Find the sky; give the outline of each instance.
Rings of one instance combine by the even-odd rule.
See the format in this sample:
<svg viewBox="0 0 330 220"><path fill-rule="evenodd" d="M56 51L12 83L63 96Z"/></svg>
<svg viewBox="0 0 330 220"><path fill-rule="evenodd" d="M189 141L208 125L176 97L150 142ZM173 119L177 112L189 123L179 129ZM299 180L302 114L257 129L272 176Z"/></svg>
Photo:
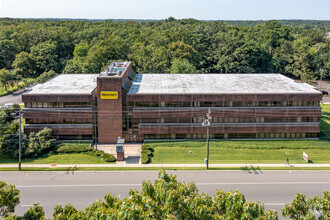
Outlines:
<svg viewBox="0 0 330 220"><path fill-rule="evenodd" d="M164 19L171 16L178 19L187 18L192 18L200 20L260 20L283 19L302 19L325 20L330 20L330 0L115 0L18 0L0 0L0 17L25 18L73 18L96 19Z"/></svg>

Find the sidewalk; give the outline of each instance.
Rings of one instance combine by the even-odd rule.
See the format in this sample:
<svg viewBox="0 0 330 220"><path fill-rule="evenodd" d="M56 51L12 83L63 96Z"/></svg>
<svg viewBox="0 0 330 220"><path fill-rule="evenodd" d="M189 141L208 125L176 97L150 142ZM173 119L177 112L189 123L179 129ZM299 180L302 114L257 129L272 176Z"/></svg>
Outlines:
<svg viewBox="0 0 330 220"><path fill-rule="evenodd" d="M80 167L101 168L99 167L106 168L125 168L123 167L132 168L155 168L159 167L159 168L163 167L174 168L178 167L185 168L192 168L205 167L205 164L162 164L133 164L119 163L117 164L22 164L22 168L68 168L77 166L78 168ZM283 164L209 164L209 168L226 168L249 167L253 168L262 167L277 167L281 168L286 167L292 167L313 168L311 167L318 168L329 167L330 169L330 164L290 164L290 166ZM18 167L18 164L0 164L0 168L14 168Z"/></svg>

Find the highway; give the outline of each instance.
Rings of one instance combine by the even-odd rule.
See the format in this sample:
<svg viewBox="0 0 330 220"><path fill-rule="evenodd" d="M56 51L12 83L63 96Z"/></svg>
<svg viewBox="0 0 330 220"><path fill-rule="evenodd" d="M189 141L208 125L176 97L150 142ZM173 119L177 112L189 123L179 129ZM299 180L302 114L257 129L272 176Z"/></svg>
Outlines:
<svg viewBox="0 0 330 220"><path fill-rule="evenodd" d="M28 207L38 201L43 205L47 217L51 217L55 204L61 204L72 203L77 209L83 209L99 198L102 199L106 193L110 192L114 195L122 198L128 195L129 189L134 188L141 190L141 182L149 178L152 182L157 176L157 171L120 171L98 172L50 172L0 172L0 180L4 180L16 185L21 194L21 203L16 208L16 214L21 215L25 212ZM308 196L316 194L321 195L323 191L330 189L330 171L274 171L249 170L245 171L169 171L169 173L177 175L178 181L195 181L200 193L204 192L212 196L217 189L221 189L226 191L238 189L245 195L247 200L257 200L265 204L265 208L270 208L274 209L280 213L280 209L287 203L294 199L296 192L304 193Z"/></svg>

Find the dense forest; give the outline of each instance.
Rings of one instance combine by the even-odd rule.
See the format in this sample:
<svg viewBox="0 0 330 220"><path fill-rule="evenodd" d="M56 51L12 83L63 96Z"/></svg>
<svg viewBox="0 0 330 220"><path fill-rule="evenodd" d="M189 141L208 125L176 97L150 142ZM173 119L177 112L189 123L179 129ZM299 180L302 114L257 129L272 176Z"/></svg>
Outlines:
<svg viewBox="0 0 330 220"><path fill-rule="evenodd" d="M114 60L132 60L135 71L141 73L238 73L281 73L307 81L318 79L322 73L323 78L329 77L330 39L326 35L330 30L330 21L279 21L272 20L264 22L256 21L252 24L247 21L226 22L212 21L200 21L192 19L177 20L171 17L161 21L130 21L116 22L109 20L99 21L16 19L4 18L0 19L0 80L1 86L0 95L19 87L35 83L37 77L45 79L57 73L98 73Z"/></svg>

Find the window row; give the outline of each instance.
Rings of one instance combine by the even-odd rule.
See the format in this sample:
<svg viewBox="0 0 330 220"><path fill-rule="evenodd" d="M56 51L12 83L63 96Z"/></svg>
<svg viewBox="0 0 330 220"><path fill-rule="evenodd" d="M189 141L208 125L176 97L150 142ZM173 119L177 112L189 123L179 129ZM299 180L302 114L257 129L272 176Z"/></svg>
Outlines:
<svg viewBox="0 0 330 220"><path fill-rule="evenodd" d="M84 118L80 118L76 119L72 118L47 118L31 119L27 119L29 118L25 119L25 123L28 124L90 124L92 123L92 119Z"/></svg>
<svg viewBox="0 0 330 220"><path fill-rule="evenodd" d="M303 118L297 117L250 117L230 117L226 118L214 117L209 121L212 123L262 123L283 122L317 122L319 118L315 117L301 117ZM201 118L149 118L131 119L131 120L133 124L144 123L202 123L203 121L203 117L199 117Z"/></svg>
<svg viewBox="0 0 330 220"><path fill-rule="evenodd" d="M219 134L210 134L210 138L213 139L230 139L261 138L313 138L317 137L317 133L239 133L237 134L233 133L225 134L221 133ZM148 134L144 135L145 140L146 139L207 139L206 134Z"/></svg>
<svg viewBox="0 0 330 220"><path fill-rule="evenodd" d="M61 108L78 107L90 107L93 105L89 102L25 102L25 107L28 108Z"/></svg>
<svg viewBox="0 0 330 220"><path fill-rule="evenodd" d="M132 102L128 103L129 108L130 107L254 107L287 106L319 106L319 101L227 101L225 102L159 102Z"/></svg>

